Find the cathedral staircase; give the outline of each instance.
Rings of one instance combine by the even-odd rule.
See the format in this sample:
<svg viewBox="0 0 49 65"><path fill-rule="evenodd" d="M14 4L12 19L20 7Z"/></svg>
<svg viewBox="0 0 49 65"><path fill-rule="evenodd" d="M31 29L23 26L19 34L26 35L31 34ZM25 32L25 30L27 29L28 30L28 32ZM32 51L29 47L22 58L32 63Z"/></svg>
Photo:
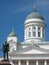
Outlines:
<svg viewBox="0 0 49 65"><path fill-rule="evenodd" d="M7 60L2 60L1 62L0 60L0 65L11 65L9 61Z"/></svg>

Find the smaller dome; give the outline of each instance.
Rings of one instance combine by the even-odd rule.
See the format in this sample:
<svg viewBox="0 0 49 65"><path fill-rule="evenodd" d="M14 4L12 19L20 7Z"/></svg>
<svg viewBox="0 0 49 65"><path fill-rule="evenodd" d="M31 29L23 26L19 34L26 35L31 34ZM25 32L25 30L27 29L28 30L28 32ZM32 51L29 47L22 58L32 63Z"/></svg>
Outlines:
<svg viewBox="0 0 49 65"><path fill-rule="evenodd" d="M13 32L9 34L9 37L16 37L17 35Z"/></svg>
<svg viewBox="0 0 49 65"><path fill-rule="evenodd" d="M14 31L14 28L12 28L12 31L9 35L9 37L16 37L17 36Z"/></svg>

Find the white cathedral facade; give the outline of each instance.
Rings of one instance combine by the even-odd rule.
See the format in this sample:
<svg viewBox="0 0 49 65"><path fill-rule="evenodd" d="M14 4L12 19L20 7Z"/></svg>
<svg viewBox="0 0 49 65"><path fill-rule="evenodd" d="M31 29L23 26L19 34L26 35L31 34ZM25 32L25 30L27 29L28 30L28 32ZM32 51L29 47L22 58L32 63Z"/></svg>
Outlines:
<svg viewBox="0 0 49 65"><path fill-rule="evenodd" d="M7 42L8 42L10 47L9 58L11 64L14 65L49 65L49 42L47 41L45 41L45 28L46 26L44 18L40 15L41 14L37 12L35 7L34 6L34 11L27 16L24 24L24 41L23 42L19 42L18 44L18 39L16 34L15 33L13 29L12 31L7 38Z"/></svg>

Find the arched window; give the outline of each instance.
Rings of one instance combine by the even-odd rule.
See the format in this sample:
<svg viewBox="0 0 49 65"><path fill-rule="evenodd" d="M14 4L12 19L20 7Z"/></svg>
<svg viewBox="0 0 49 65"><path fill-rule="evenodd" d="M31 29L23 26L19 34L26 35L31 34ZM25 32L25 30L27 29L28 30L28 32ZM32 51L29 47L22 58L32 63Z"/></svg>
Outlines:
<svg viewBox="0 0 49 65"><path fill-rule="evenodd" d="M32 26L32 33L33 37L36 37L36 26Z"/></svg>
<svg viewBox="0 0 49 65"><path fill-rule="evenodd" d="M29 27L28 30L28 37L31 37L31 27Z"/></svg>
<svg viewBox="0 0 49 65"><path fill-rule="evenodd" d="M42 29L42 37L44 37L44 26Z"/></svg>
<svg viewBox="0 0 49 65"><path fill-rule="evenodd" d="M38 32L38 37L40 37L40 32Z"/></svg>
<svg viewBox="0 0 49 65"><path fill-rule="evenodd" d="M28 36L31 37L31 32L28 32Z"/></svg>
<svg viewBox="0 0 49 65"><path fill-rule="evenodd" d="M36 37L36 31L33 31L33 37Z"/></svg>
<svg viewBox="0 0 49 65"><path fill-rule="evenodd" d="M42 27L38 26L38 37L41 37L41 28Z"/></svg>

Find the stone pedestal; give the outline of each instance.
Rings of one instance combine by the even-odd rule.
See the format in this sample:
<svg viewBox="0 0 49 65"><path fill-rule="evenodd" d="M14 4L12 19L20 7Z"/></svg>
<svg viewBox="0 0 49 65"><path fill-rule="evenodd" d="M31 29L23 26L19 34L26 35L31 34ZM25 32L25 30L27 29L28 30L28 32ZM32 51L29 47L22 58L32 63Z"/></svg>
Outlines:
<svg viewBox="0 0 49 65"><path fill-rule="evenodd" d="M1 62L0 60L0 65L11 65L9 61L7 60L2 60Z"/></svg>

